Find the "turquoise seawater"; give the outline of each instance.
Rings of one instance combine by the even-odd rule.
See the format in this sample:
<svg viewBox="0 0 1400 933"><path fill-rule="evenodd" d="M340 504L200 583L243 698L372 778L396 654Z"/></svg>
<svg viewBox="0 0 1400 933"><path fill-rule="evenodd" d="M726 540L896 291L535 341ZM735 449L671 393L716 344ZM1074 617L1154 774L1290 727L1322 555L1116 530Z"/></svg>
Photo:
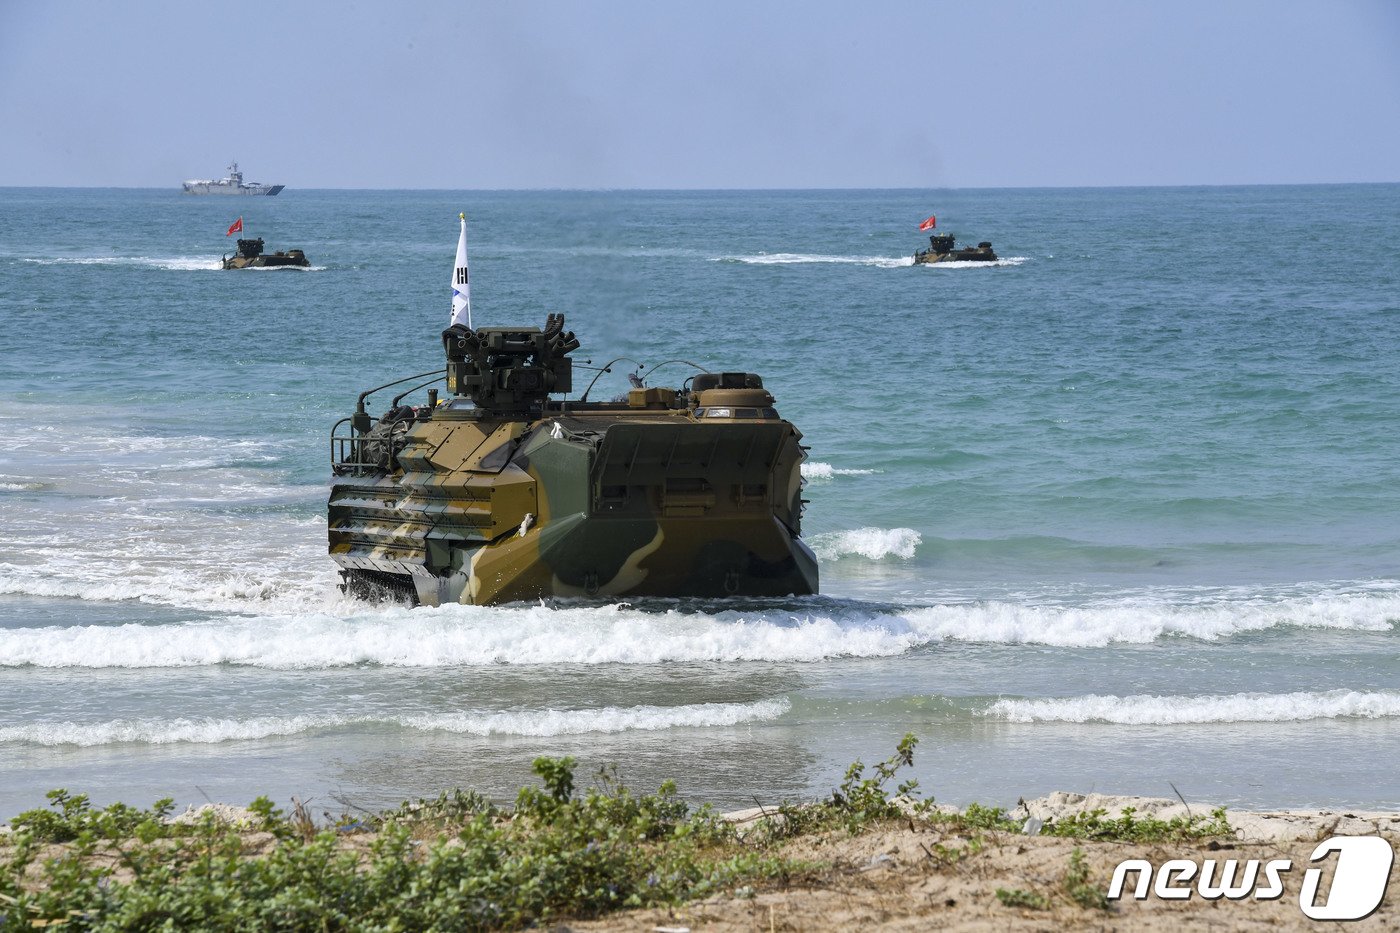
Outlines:
<svg viewBox="0 0 1400 933"><path fill-rule="evenodd" d="M166 190L0 189L0 675L0 820L62 785L100 799L246 802L261 793L378 805L460 784L506 795L538 754L575 754L587 768L613 761L639 785L674 776L689 796L729 805L821 793L851 759L883 757L907 730L920 736L917 776L940 800L1006 803L1057 789L1167 795L1234 805L1400 806L1400 267L1400 185L1217 188L752 192L287 191L275 198L197 198ZM596 365L618 356L758 371L811 447L804 532L821 560L823 596L775 602L400 608L344 600L324 550L329 430L364 388L439 365L459 211L468 212L475 323L536 324L561 311ZM241 214L248 234L308 252L311 270L219 271L227 226ZM963 243L992 240L1001 262L914 268L918 221L932 212ZM628 366L617 366L594 394L622 391ZM671 363L652 383L683 380L688 368Z"/></svg>

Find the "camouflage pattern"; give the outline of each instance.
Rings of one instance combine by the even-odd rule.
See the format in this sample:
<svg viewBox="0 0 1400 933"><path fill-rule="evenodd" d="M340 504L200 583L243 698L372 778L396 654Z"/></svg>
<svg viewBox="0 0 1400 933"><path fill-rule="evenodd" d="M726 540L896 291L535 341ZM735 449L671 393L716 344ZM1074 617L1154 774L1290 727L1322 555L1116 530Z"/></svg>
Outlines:
<svg viewBox="0 0 1400 933"><path fill-rule="evenodd" d="M930 264L948 261L992 262L998 259L992 248L992 243L985 241L981 242L975 247L955 248L955 237L950 234L935 234L930 236L930 248L916 251L913 257L914 264Z"/></svg>
<svg viewBox="0 0 1400 933"><path fill-rule="evenodd" d="M224 256L222 262L222 269L237 269L253 267L267 267L290 266L306 267L311 265L301 249L294 249L287 251L279 251L269 254L263 252L264 242L261 238L254 239L239 239L234 257Z"/></svg>
<svg viewBox="0 0 1400 933"><path fill-rule="evenodd" d="M578 344L553 316L545 329L449 330L448 383L456 395L440 404L354 432L333 438L333 467L338 475L329 500L329 548L353 593L384 589L428 605L447 603L490 604L553 597L669 597L778 596L817 592L816 557L801 540L801 432L779 416L759 376L742 372L698 376L687 390L635 387L623 401L561 402L548 395L572 385L566 354Z"/></svg>

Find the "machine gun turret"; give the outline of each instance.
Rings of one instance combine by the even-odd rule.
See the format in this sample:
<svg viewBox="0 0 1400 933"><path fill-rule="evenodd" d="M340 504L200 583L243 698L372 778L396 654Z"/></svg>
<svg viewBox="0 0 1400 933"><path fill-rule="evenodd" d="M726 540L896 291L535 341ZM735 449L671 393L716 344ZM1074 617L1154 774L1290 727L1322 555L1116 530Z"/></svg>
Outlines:
<svg viewBox="0 0 1400 933"><path fill-rule="evenodd" d="M930 251L937 255L945 255L953 251L955 243L955 237L950 234L936 234L930 236Z"/></svg>
<svg viewBox="0 0 1400 933"><path fill-rule="evenodd" d="M524 418L540 411L550 393L572 392L572 361L567 355L581 345L573 333L564 331L564 315L549 314L544 328L482 328L474 330L462 324L453 325L443 332L442 338L447 360L447 387L449 392L469 398L482 413L495 417Z"/></svg>

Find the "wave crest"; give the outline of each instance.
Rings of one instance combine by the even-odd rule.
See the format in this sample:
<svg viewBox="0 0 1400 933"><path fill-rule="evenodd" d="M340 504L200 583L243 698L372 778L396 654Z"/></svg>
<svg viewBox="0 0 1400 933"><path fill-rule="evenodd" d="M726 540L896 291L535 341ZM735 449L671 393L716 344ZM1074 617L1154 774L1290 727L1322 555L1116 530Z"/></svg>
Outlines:
<svg viewBox="0 0 1400 933"><path fill-rule="evenodd" d="M838 476L872 475L881 472L874 469L844 468L837 468L828 463L807 461L801 464L801 474L804 479L811 481L826 481Z"/></svg>
<svg viewBox="0 0 1400 933"><path fill-rule="evenodd" d="M908 560L913 558L922 538L919 532L909 528L882 529L874 526L846 531L821 533L808 538L808 543L820 559L833 561L846 557L857 556L876 561L891 557Z"/></svg>
<svg viewBox="0 0 1400 933"><path fill-rule="evenodd" d="M328 609L147 624L47 626L8 629L0 643L0 667L91 668L195 667L225 664L282 669L333 668L365 664L421 668L567 664L656 664L680 662L812 662L838 657L888 657L947 641L1087 648L1179 637L1208 641L1289 627L1378 632L1392 631L1400 614L1400 594L1337 594L1262 600L1229 600L1212 604L1122 601L1096 606L1035 605L998 601L901 608L817 599L746 609L685 608L662 611L635 609L624 604L498 607L446 606L438 608L370 607L349 600Z"/></svg>
<svg viewBox="0 0 1400 933"><path fill-rule="evenodd" d="M183 743L208 744L283 736L347 726L378 725L422 731L438 731L478 736L503 735L532 737L662 730L671 728L729 726L745 722L776 719L789 710L790 701L780 698L748 703L707 703L672 707L644 706L570 710L476 711L381 717L358 717L326 714L240 719L121 719L95 723L54 722L0 727L0 743L91 746L124 743L166 744Z"/></svg>
<svg viewBox="0 0 1400 933"><path fill-rule="evenodd" d="M1158 696L1152 695L1112 696L1091 695L1058 699L1005 699L997 701L985 712L988 716L1018 723L1049 722L1084 723L1093 722L1132 725L1165 725L1252 722L1281 722L1339 718L1384 718L1400 716L1400 692L1335 690L1324 692L1299 692L1279 694L1255 693L1202 696Z"/></svg>

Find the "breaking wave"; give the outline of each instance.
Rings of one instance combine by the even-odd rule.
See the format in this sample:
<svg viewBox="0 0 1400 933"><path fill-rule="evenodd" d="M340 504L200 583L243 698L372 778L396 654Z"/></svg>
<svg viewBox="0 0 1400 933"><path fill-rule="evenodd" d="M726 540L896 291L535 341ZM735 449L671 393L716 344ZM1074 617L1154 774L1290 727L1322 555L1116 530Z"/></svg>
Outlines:
<svg viewBox="0 0 1400 933"><path fill-rule="evenodd" d="M342 618L327 614L223 619L156 625L138 624L11 629L0 642L0 666L104 668L177 667L228 664L282 669L344 667L366 664L418 668L553 664L651 664L688 661L813 661L840 655L878 656L900 653L920 641L903 620L863 619L854 622L827 617L712 615L675 611L656 613L615 606L552 609L544 606L492 608L454 606L437 609L382 608L374 616Z"/></svg>
<svg viewBox="0 0 1400 933"><path fill-rule="evenodd" d="M304 548L307 566L292 572L283 567L287 560L270 551L257 555L260 562L244 559L240 568L220 568L212 559L200 565L192 561L185 567L178 567L174 547L159 542L143 550L143 558L97 567L82 566L82 560L70 560L63 573L54 573L52 563L23 565L0 562L0 596L26 596L101 602L137 602L199 611L245 612L264 606L287 610L329 606L338 601L338 578L333 568L309 560L320 557L319 552ZM287 546L287 553L298 551L297 544Z"/></svg>
<svg viewBox="0 0 1400 933"><path fill-rule="evenodd" d="M820 533L808 539L808 543L821 560L836 560L847 557L857 556L876 561L891 557L907 560L912 559L922 538L919 532L908 528L886 529L870 527L845 531Z"/></svg>
<svg viewBox="0 0 1400 933"><path fill-rule="evenodd" d="M837 468L828 463L808 461L801 464L801 474L803 478L812 481L826 481L838 476L872 475L881 472L873 469Z"/></svg>
<svg viewBox="0 0 1400 933"><path fill-rule="evenodd" d="M788 700L780 698L748 703L708 703L670 707L644 706L568 710L474 711L381 717L324 714L227 719L221 718L121 719L95 723L56 722L0 727L0 743L91 746L119 743L169 744L174 743L207 744L274 737L349 726L375 726L482 736L494 735L536 737L634 731L652 731L683 727L717 727L779 718L791 708Z"/></svg>
<svg viewBox="0 0 1400 933"><path fill-rule="evenodd" d="M38 481L15 481L11 479L0 480L0 491L39 491L47 488L51 488L52 484Z"/></svg>
<svg viewBox="0 0 1400 933"><path fill-rule="evenodd" d="M1094 722L1131 725L1168 725L1246 722L1281 722L1341 718L1375 719L1400 716L1400 692L1335 690L1324 692L1299 692L1279 694L1253 693L1207 696L1169 696L1137 695L1120 697L1095 695L1058 699L1001 699L985 711L988 716L1018 723L1047 722L1086 723Z"/></svg>
<svg viewBox="0 0 1400 933"><path fill-rule="evenodd" d="M892 656L948 641L1080 647L1149 643L1168 636L1208 641L1256 632L1290 628L1389 632L1400 617L1400 595L1357 594L1214 602L1207 605L1119 601L1091 606L1035 605L997 601L890 609L858 603L816 599L770 608L708 612L682 609L648 611L623 604L501 607L373 608L348 600L314 612L224 617L176 622L10 628L0 640L0 667L87 668L147 668L237 665L281 669L328 668L368 665L421 668L563 664L578 665L764 661L809 662L832 658ZM261 594L252 580L253 592L238 595L255 601Z"/></svg>
<svg viewBox="0 0 1400 933"><path fill-rule="evenodd" d="M1042 605L989 601L970 606L943 606L911 611L920 632L935 640L1013 644L1038 644L1066 647L1103 647L1114 643L1147 644L1164 637L1184 637L1207 641L1282 628L1324 629L1389 632L1400 618L1400 596L1389 593L1382 595L1333 595L1299 596L1280 599L1233 599L1185 604L1136 598L1086 606Z"/></svg>

